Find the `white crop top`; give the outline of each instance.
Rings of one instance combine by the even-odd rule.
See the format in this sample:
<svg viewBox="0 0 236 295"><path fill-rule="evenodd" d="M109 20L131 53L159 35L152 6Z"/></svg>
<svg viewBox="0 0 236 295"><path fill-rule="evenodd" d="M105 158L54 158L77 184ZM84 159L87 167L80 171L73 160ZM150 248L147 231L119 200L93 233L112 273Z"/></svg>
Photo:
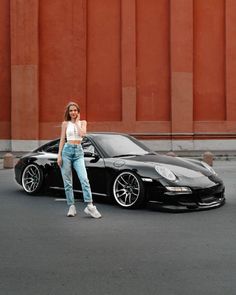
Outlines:
<svg viewBox="0 0 236 295"><path fill-rule="evenodd" d="M78 123L73 123L70 121L68 121L66 132L66 135L67 141L74 140L82 141L82 137L79 134L78 129L76 125L78 125L78 127L81 127L81 121L76 122Z"/></svg>

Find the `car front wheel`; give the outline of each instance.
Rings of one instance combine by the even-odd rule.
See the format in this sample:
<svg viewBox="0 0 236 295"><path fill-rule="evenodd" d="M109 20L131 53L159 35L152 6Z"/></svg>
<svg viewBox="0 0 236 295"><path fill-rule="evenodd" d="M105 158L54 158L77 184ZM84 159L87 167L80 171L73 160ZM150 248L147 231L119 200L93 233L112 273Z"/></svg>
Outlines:
<svg viewBox="0 0 236 295"><path fill-rule="evenodd" d="M118 205L125 208L131 208L140 207L144 202L145 197L143 184L139 176L134 173L130 171L124 171L117 176L113 184L113 194L114 198Z"/></svg>
<svg viewBox="0 0 236 295"><path fill-rule="evenodd" d="M42 188L43 179L43 175L42 171L40 167L34 164L29 164L24 170L22 174L22 185L25 191L29 194L35 194L39 192Z"/></svg>

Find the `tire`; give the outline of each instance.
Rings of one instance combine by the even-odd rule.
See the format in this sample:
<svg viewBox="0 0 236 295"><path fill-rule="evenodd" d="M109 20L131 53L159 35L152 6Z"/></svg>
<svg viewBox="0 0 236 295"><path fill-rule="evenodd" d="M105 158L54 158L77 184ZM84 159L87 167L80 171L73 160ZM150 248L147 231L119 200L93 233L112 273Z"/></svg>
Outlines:
<svg viewBox="0 0 236 295"><path fill-rule="evenodd" d="M29 164L24 170L22 174L22 178L21 179L23 188L27 193L32 195L37 193L41 191L42 190L43 178L43 174L42 169L38 166L34 164Z"/></svg>
<svg viewBox="0 0 236 295"><path fill-rule="evenodd" d="M144 204L145 200L144 187L142 182L139 176L136 174L130 171L124 171L118 175L114 181L113 186L113 196L115 200L118 205L124 208L135 208L140 207Z"/></svg>

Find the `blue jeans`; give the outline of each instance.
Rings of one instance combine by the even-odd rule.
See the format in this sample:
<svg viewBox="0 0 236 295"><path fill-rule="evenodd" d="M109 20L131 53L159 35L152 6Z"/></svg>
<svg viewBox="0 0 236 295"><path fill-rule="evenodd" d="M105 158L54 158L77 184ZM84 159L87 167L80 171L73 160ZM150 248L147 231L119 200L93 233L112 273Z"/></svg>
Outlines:
<svg viewBox="0 0 236 295"><path fill-rule="evenodd" d="M81 144L71 144L65 143L62 152L62 162L61 171L64 184L65 192L68 205L74 205L74 198L72 178L72 166L77 173L79 179L81 184L83 194L84 202L92 202L92 195L85 165L84 158L84 153Z"/></svg>

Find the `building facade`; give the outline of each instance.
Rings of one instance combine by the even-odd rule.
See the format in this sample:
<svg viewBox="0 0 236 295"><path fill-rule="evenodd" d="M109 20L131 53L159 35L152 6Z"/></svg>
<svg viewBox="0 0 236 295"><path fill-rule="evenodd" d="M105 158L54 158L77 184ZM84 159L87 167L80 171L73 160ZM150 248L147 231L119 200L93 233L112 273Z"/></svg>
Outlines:
<svg viewBox="0 0 236 295"><path fill-rule="evenodd" d="M61 123L65 106L70 100L78 102L81 108L81 118L88 120L88 131L105 131L126 132L148 142L156 150L189 150L222 149L235 150L236 139L236 0L230 0L49 0L0 0L0 150L21 151L33 149L45 141L59 137Z"/></svg>

